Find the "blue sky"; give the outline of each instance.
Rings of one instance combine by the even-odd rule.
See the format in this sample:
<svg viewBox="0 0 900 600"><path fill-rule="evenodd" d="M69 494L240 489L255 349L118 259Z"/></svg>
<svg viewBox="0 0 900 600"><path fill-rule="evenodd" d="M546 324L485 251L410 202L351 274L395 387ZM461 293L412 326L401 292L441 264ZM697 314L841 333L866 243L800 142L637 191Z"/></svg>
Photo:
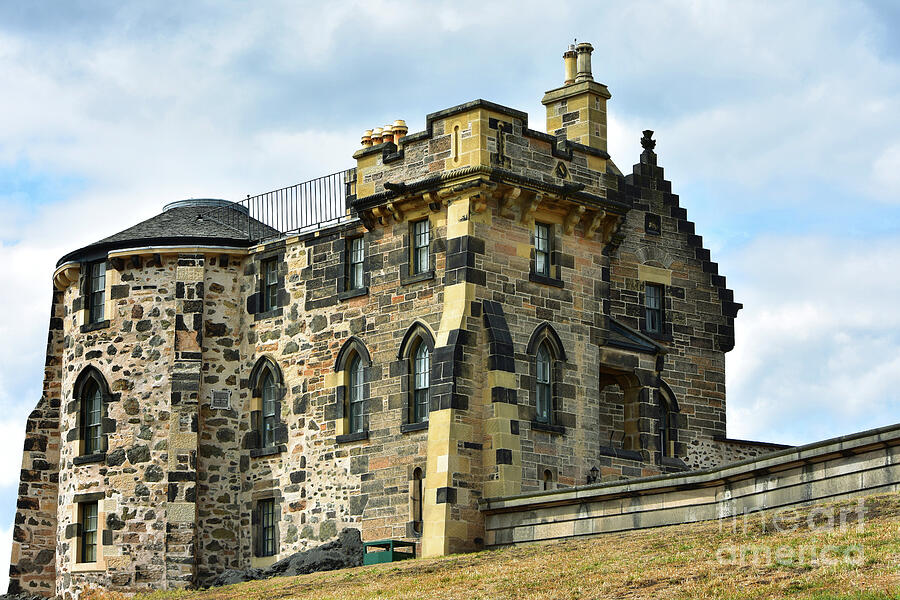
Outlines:
<svg viewBox="0 0 900 600"><path fill-rule="evenodd" d="M640 130L655 129L660 162L744 309L738 317L736 349L728 357L728 428L733 437L800 443L900 421L900 400L895 386L900 370L900 136L900 5L892 2L536 2L367 2L62 2L0 3L0 212L0 262L5 266L0 326L0 452L0 563L8 549L24 420L40 394L53 265L61 255L157 213L164 203L189 196L238 198L347 168L362 131L403 117L416 132L427 113L480 97L529 112L533 128L544 129L542 92L562 84L562 52L573 37L594 43L594 77L609 86L610 152L624 172L638 159Z"/></svg>

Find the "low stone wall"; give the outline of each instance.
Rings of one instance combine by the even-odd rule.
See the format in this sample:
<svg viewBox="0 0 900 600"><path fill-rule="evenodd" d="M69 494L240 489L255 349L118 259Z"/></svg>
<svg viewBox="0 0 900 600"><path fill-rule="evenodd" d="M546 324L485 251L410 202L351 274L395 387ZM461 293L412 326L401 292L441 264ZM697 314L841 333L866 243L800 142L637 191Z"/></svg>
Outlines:
<svg viewBox="0 0 900 600"><path fill-rule="evenodd" d="M610 483L483 501L481 507L485 515L486 546L491 547L724 518L756 511L900 490L900 424L770 453L762 457L729 464L720 468L632 480L626 483Z"/></svg>
<svg viewBox="0 0 900 600"><path fill-rule="evenodd" d="M774 452L791 448L791 446L779 444L718 437L714 439L697 438L687 444L684 462L693 470L716 468L727 464L758 457Z"/></svg>

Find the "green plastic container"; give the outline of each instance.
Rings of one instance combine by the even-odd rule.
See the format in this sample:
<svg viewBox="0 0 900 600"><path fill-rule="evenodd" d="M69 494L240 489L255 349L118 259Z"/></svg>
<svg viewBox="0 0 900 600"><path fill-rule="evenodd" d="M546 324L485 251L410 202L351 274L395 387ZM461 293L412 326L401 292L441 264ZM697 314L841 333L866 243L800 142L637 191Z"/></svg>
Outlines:
<svg viewBox="0 0 900 600"><path fill-rule="evenodd" d="M389 563L402 560L415 558L415 543L406 541L389 539L367 542L364 543L364 565L371 565L385 563Z"/></svg>

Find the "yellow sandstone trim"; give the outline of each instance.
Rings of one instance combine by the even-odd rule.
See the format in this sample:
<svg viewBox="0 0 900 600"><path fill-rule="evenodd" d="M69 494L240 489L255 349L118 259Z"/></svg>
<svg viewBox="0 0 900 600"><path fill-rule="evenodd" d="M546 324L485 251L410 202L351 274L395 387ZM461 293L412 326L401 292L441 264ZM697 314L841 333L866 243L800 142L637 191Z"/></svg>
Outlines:
<svg viewBox="0 0 900 600"><path fill-rule="evenodd" d="M671 270L645 265L638 265L638 276L639 280L651 283L654 283L671 286L672 274Z"/></svg>

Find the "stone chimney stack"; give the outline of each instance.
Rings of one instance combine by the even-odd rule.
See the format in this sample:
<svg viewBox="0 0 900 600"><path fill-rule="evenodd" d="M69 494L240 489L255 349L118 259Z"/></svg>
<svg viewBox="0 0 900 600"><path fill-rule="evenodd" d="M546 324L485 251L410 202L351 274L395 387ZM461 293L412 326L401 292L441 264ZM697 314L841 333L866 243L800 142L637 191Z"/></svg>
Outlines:
<svg viewBox="0 0 900 600"><path fill-rule="evenodd" d="M606 86L594 81L591 64L592 44L582 41L576 45L571 45L563 55L565 70L565 80L563 86L547 92L541 102L546 106L547 124L547 132L560 138L603 151L607 151L607 125L606 102L611 96Z"/></svg>

